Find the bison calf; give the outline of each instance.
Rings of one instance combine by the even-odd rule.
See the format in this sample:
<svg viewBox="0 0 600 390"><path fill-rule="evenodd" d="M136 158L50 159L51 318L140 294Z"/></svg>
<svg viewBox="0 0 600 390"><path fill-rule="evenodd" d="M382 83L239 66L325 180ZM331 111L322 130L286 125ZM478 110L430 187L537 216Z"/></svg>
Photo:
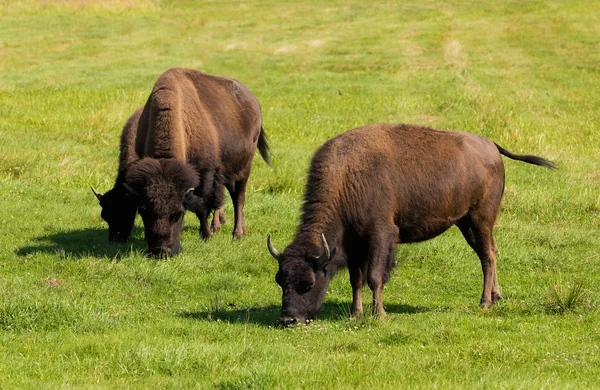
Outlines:
<svg viewBox="0 0 600 390"><path fill-rule="evenodd" d="M218 230L220 221L224 221L222 210L224 187L230 192L234 208L234 223L233 236L238 239L247 233L244 216L245 190L256 148L269 164L269 150L262 122L260 104L254 95L238 80L208 75L191 69L173 68L162 74L156 82L146 104L131 117L123 130L119 170L115 187L104 196L94 190L103 208L102 216L109 224L109 239L128 240L136 210L142 215L149 252L154 255L175 255L182 249L179 241L185 209L194 212L200 220L200 233L203 238L211 237L211 228L207 221L210 213L214 211L212 231Z"/></svg>
<svg viewBox="0 0 600 390"><path fill-rule="evenodd" d="M347 131L328 141L317 150L311 162L300 224L293 242L281 253L274 248L269 234L267 242L269 251L279 264L276 280L283 292L280 322L286 325L302 323L314 316L320 309L329 283L336 271L344 266L348 267L353 296L351 315L355 317L362 314L362 287L365 280L372 291L374 315L385 317L381 291L395 263L394 255L396 244L428 240L456 225L480 259L483 272L483 291L480 303L481 307L490 307L501 298L496 272L496 247L493 237L493 230L504 189L504 169L501 156L554 169L555 164L540 157L514 155L483 136L460 132L452 132L402 124L376 124Z"/></svg>

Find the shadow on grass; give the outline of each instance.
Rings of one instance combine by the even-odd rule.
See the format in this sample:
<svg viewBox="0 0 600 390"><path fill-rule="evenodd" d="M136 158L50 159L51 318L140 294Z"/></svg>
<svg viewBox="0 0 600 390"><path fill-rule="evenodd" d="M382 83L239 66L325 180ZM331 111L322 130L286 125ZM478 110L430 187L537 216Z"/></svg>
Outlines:
<svg viewBox="0 0 600 390"><path fill-rule="evenodd" d="M230 304L225 306L198 312L182 312L179 316L183 318L206 321L221 321L231 323L248 323L266 326L278 326L278 319L280 314L281 306L277 305L259 306L244 308L239 308L234 304ZM350 303L325 302L322 306L321 311L316 320L339 321L344 321L349 317L350 307ZM417 314L431 311L433 310L426 307L397 304L384 305L388 314Z"/></svg>
<svg viewBox="0 0 600 390"><path fill-rule="evenodd" d="M108 241L108 234L107 229L93 228L55 233L34 238L35 244L19 248L14 252L19 256L25 257L32 254L41 253L57 255L67 258L72 258L77 259L85 257L104 257L117 260L132 250L141 252L145 250L145 243L143 239L135 237L143 237L143 233L140 228L135 227L132 233L132 238L126 243L113 243Z"/></svg>

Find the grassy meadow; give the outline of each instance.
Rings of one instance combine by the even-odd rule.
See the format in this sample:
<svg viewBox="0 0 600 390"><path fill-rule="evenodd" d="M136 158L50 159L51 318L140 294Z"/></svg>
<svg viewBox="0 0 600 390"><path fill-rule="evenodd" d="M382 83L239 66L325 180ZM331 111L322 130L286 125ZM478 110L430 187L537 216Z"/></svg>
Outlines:
<svg viewBox="0 0 600 390"><path fill-rule="evenodd" d="M0 1L0 388L215 388L219 389L350 388L588 389L600 387L600 1L377 1L275 1L207 2L138 0ZM265 247L268 232L281 250L295 235L310 156L321 143L347 129L375 122L404 122L486 135L511 152L540 155L560 164L556 172L506 159L506 189L495 237L499 248L498 277L505 298L491 310L478 309L483 277L479 261L455 227L433 241L397 247L397 266L383 293L388 318L349 320L351 291L346 270L334 277L319 319L308 326L283 329L276 326L282 295L274 279L277 266ZM128 244L111 244L90 185L103 192L111 187L116 175L120 130L131 113L145 101L156 78L169 67L187 67L240 80L259 98L273 154L273 168L256 157L247 193L246 214L249 236L232 242L232 205L226 197L227 224L210 242L199 241L197 219L188 213L182 237L184 255L161 261L145 258L142 221L137 218L133 238Z"/></svg>

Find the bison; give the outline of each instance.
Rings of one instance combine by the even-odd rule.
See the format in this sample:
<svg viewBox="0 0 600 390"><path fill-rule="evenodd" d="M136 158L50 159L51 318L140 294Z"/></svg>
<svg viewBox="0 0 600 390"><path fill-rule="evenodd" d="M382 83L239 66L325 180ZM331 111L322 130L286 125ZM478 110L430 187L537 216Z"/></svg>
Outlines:
<svg viewBox="0 0 600 390"><path fill-rule="evenodd" d="M311 161L302 210L301 222L292 243L281 253L272 245L270 234L267 239L268 251L278 262L276 281L282 289L282 304L280 322L286 326L305 322L313 318L320 309L330 281L339 268L347 266L353 293L351 317L362 315L362 288L365 280L372 291L374 315L381 317L386 315L382 301L382 290L395 264L395 248L398 243L420 242L438 236L455 224L481 261L484 282L480 306L491 307L502 297L496 275L496 247L493 237L493 230L504 189L504 169L501 155L531 164L555 169L555 164L540 157L513 154L484 137L463 132L443 131L406 124L374 124L345 132L328 141L317 150Z"/></svg>
<svg viewBox="0 0 600 390"><path fill-rule="evenodd" d="M225 218L222 210L224 186L231 196L234 208L234 221L233 238L240 238L247 233L244 216L245 190L256 148L269 165L269 149L262 123L260 104L254 95L240 82L229 78L213 76L192 69L174 68L166 71L158 78L145 105L134 113L123 129L118 177L113 189L103 195L93 190L103 207L102 216L109 224L109 239L123 241L129 238L137 210L142 217L149 253L156 256L175 255L181 251L180 236L185 210L195 212L200 221L200 234L203 239L211 238L211 230L216 231ZM212 230L208 223L208 216L214 211Z"/></svg>

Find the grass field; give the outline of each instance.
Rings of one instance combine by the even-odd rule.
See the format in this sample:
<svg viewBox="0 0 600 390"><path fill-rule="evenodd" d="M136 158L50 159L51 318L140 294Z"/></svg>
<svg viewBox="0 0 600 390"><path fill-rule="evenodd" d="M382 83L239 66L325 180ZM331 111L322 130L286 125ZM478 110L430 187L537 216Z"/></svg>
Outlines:
<svg viewBox="0 0 600 390"><path fill-rule="evenodd" d="M354 0L298 2L268 1L219 2L75 0L57 1L0 1L0 388L384 388L546 388L600 388L600 22L600 3L587 1L381 1L369 3ZM320 318L309 326L284 329L276 327L282 297L274 278L277 265L265 247L268 232L281 250L295 234L309 159L319 144L344 130L374 122L406 122L485 135L515 153L538 154L559 163L560 170L552 171L505 159L507 185L496 233L499 281L505 297L493 310L478 309L482 280L480 263L455 227L431 242L397 247L398 266L383 293L388 319L348 319L352 294L345 270L332 281ZM144 257L143 228L139 216L131 243L110 245L98 205L88 186L109 190L116 176L119 133L129 114L144 103L157 76L176 65L240 79L259 98L273 153L273 169L256 157L247 196L246 215L249 234L243 241L232 241L232 207L229 198L225 206L229 221L209 243L198 240L198 219L188 214L182 236L185 254L161 262Z"/></svg>

